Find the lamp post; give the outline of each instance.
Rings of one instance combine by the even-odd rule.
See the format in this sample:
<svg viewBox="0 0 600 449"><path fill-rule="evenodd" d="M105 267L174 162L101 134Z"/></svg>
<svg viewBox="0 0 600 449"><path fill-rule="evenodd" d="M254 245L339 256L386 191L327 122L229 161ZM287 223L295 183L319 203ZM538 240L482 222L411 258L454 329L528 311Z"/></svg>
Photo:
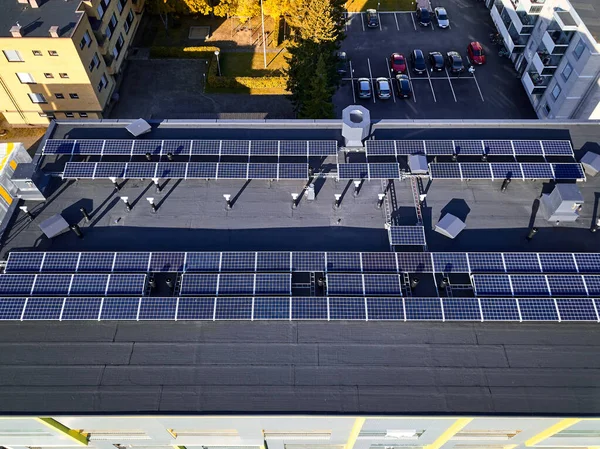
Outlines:
<svg viewBox="0 0 600 449"><path fill-rule="evenodd" d="M221 71L220 67L219 54L220 53L219 50L215 50L214 53L216 57L218 71L218 75L221 76Z"/></svg>
<svg viewBox="0 0 600 449"><path fill-rule="evenodd" d="M267 68L267 64L266 45L265 33L264 24L264 17L263 0L260 0L261 12L262 35L263 43L263 48L264 66L265 70Z"/></svg>

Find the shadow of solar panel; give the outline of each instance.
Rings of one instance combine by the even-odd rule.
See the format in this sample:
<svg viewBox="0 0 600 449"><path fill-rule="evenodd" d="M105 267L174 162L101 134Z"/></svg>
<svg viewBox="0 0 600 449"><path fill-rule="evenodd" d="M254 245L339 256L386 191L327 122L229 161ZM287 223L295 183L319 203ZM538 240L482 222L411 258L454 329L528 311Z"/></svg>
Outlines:
<svg viewBox="0 0 600 449"><path fill-rule="evenodd" d="M516 140L512 142L516 155L538 155L542 156L543 154L542 147L540 141Z"/></svg>
<svg viewBox="0 0 600 449"><path fill-rule="evenodd" d="M95 178L108 178L112 177L119 178L123 178L125 175L126 167L126 163L116 162L99 162L97 164L95 174L94 173Z"/></svg>
<svg viewBox="0 0 600 449"><path fill-rule="evenodd" d="M184 265L185 253L181 252L151 252L150 271L157 272L176 272L183 271Z"/></svg>
<svg viewBox="0 0 600 449"><path fill-rule="evenodd" d="M109 295L139 295L143 294L146 276L145 274L112 274L110 277L106 294Z"/></svg>
<svg viewBox="0 0 600 449"><path fill-rule="evenodd" d="M431 253L435 269L436 272L453 273L469 273L469 266L466 253Z"/></svg>
<svg viewBox="0 0 600 449"><path fill-rule="evenodd" d="M492 174L495 179L523 179L523 173L521 169L521 165L518 163L490 163Z"/></svg>
<svg viewBox="0 0 600 449"><path fill-rule="evenodd" d="M570 164L565 163L563 164L552 164L554 172L555 179L575 180L586 179L581 164L572 163Z"/></svg>
<svg viewBox="0 0 600 449"><path fill-rule="evenodd" d="M425 153L425 146L424 141L420 140L395 140L397 154L402 155L421 154Z"/></svg>
<svg viewBox="0 0 600 449"><path fill-rule="evenodd" d="M326 271L331 272L361 272L361 262L360 253L356 252L327 252L327 266Z"/></svg>
<svg viewBox="0 0 600 449"><path fill-rule="evenodd" d="M186 177L187 163L166 162L162 162L157 164L156 177L160 178L171 179L182 179Z"/></svg>
<svg viewBox="0 0 600 449"><path fill-rule="evenodd" d="M333 140L318 140L316 141L308 141L308 148L309 156L325 156L336 155L338 150L337 141Z"/></svg>
<svg viewBox="0 0 600 449"><path fill-rule="evenodd" d="M545 296L549 296L550 294L546 280L544 276L526 275L510 275L514 295L536 296L538 295Z"/></svg>
<svg viewBox="0 0 600 449"><path fill-rule="evenodd" d="M192 295L196 294L203 295L217 295L217 288L219 277L217 274L184 274L182 277L180 292L183 295Z"/></svg>
<svg viewBox="0 0 600 449"><path fill-rule="evenodd" d="M37 272L41 270L41 265L44 258L44 252L16 252L12 251L9 255L5 269L5 272Z"/></svg>
<svg viewBox="0 0 600 449"><path fill-rule="evenodd" d="M61 318L61 320L98 320L102 302L102 298L95 298L92 297L88 298L66 298Z"/></svg>
<svg viewBox="0 0 600 449"><path fill-rule="evenodd" d="M462 163L461 165L462 175L464 179L492 179L492 174L490 164L486 163Z"/></svg>
<svg viewBox="0 0 600 449"><path fill-rule="evenodd" d="M350 163L346 164L338 164L338 179L361 179L368 178L368 164L364 163Z"/></svg>
<svg viewBox="0 0 600 449"><path fill-rule="evenodd" d="M327 295L363 295L363 282L362 275L358 274L327 274Z"/></svg>
<svg viewBox="0 0 600 449"><path fill-rule="evenodd" d="M398 252L396 255L400 272L416 273L423 272L432 272L433 270L431 255L428 253L414 253Z"/></svg>
<svg viewBox="0 0 600 449"><path fill-rule="evenodd" d="M325 256L325 252L292 252L292 272L322 272L326 271Z"/></svg>
<svg viewBox="0 0 600 449"><path fill-rule="evenodd" d="M277 179L278 175L278 164L256 163L250 163L248 167L248 179Z"/></svg>
<svg viewBox="0 0 600 449"><path fill-rule="evenodd" d="M505 262L506 270L509 273L518 273L541 272L541 268L536 253L504 253L503 257Z"/></svg>
<svg viewBox="0 0 600 449"><path fill-rule="evenodd" d="M570 142L566 140L562 141L543 140L541 141L544 152L547 155L556 155L573 156L573 150Z"/></svg>
<svg viewBox="0 0 600 449"><path fill-rule="evenodd" d="M474 290L477 295L511 295L512 293L509 278L507 275L476 275L472 275Z"/></svg>
<svg viewBox="0 0 600 449"><path fill-rule="evenodd" d="M364 272L397 272L397 267L395 254L390 252L386 253L361 253L362 261L362 268Z"/></svg>
<svg viewBox="0 0 600 449"><path fill-rule="evenodd" d="M257 273L256 276L254 292L256 294L270 294L291 295L291 273Z"/></svg>
<svg viewBox="0 0 600 449"><path fill-rule="evenodd" d="M215 320L250 320L252 317L252 298L217 298L215 312Z"/></svg>
<svg viewBox="0 0 600 449"><path fill-rule="evenodd" d="M144 155L148 153L152 155L157 155L161 154L162 144L162 140L134 140L133 153L135 155Z"/></svg>
<svg viewBox="0 0 600 449"><path fill-rule="evenodd" d="M523 173L525 179L554 179L554 175L552 171L551 164L545 163L522 163L521 166Z"/></svg>
<svg viewBox="0 0 600 449"><path fill-rule="evenodd" d="M77 140L77 141L73 149L73 154L88 155L101 155L104 141L102 140L90 139L88 140Z"/></svg>
<svg viewBox="0 0 600 449"><path fill-rule="evenodd" d="M138 320L171 320L175 319L177 304L177 298L173 297L151 297L141 298L141 302Z"/></svg>
<svg viewBox="0 0 600 449"><path fill-rule="evenodd" d="M114 272L147 272L149 266L150 252L125 252L123 253L116 253L116 256L113 269Z"/></svg>
<svg viewBox="0 0 600 449"><path fill-rule="evenodd" d="M240 271L251 272L255 271L256 261L257 256L255 252L223 252L221 262L221 271L225 272L230 271Z"/></svg>
<svg viewBox="0 0 600 449"><path fill-rule="evenodd" d="M586 253L575 253L574 255L577 265L579 272L584 273L600 273L600 254Z"/></svg>
<svg viewBox="0 0 600 449"><path fill-rule="evenodd" d="M404 313L403 298L367 298L367 312L369 321L382 320L404 320Z"/></svg>
<svg viewBox="0 0 600 449"><path fill-rule="evenodd" d="M504 264L502 260L502 253L468 253L468 257L470 268L472 273L501 273L505 271Z"/></svg>
<svg viewBox="0 0 600 449"><path fill-rule="evenodd" d="M296 163L279 163L279 179L308 179L308 164Z"/></svg>
<svg viewBox="0 0 600 449"><path fill-rule="evenodd" d="M424 228L421 226L391 226L389 230L390 238L390 244L393 245L419 245L417 246L425 245L425 241Z"/></svg>
<svg viewBox="0 0 600 449"><path fill-rule="evenodd" d="M192 143L192 150L191 148L192 155L219 155L220 150L221 142L220 140L193 140Z"/></svg>
<svg viewBox="0 0 600 449"><path fill-rule="evenodd" d="M213 320L215 303L215 298L210 297L204 298L188 298L180 297L177 314L177 320Z"/></svg>
<svg viewBox="0 0 600 449"><path fill-rule="evenodd" d="M460 168L458 163L429 163L430 174L432 178L443 179L461 179Z"/></svg>
<svg viewBox="0 0 600 449"><path fill-rule="evenodd" d="M455 153L459 155L481 155L484 151L484 147L482 141L478 140L455 140L454 143L455 149Z"/></svg>
<svg viewBox="0 0 600 449"><path fill-rule="evenodd" d="M101 311L101 320L136 320L139 308L141 298L104 298Z"/></svg>
<svg viewBox="0 0 600 449"><path fill-rule="evenodd" d="M63 179L71 179L78 178L89 179L93 178L96 166L96 162L66 162L63 173Z"/></svg>
<svg viewBox="0 0 600 449"><path fill-rule="evenodd" d="M595 296L600 295L600 276L585 275L584 280L586 284L588 295L593 296Z"/></svg>
<svg viewBox="0 0 600 449"><path fill-rule="evenodd" d="M244 140L223 140L221 147L221 155L250 155L250 141Z"/></svg>
<svg viewBox="0 0 600 449"><path fill-rule="evenodd" d="M23 316L23 320L59 320L63 306L64 298L28 298Z"/></svg>
<svg viewBox="0 0 600 449"><path fill-rule="evenodd" d="M110 140L106 140L104 144L103 155L131 155L135 141L130 139L112 139Z"/></svg>
<svg viewBox="0 0 600 449"><path fill-rule="evenodd" d="M186 257L185 270L187 272L218 272L220 263L221 256L219 252L189 252Z"/></svg>
<svg viewBox="0 0 600 449"><path fill-rule="evenodd" d="M138 178L142 179L147 178L154 178L157 168L157 164L150 162L129 162L126 169L125 176L127 178Z"/></svg>
<svg viewBox="0 0 600 449"><path fill-rule="evenodd" d="M209 162L210 163L191 162L193 163L188 163L187 178L190 179L211 179L216 178L217 172L217 168L218 164Z"/></svg>
<svg viewBox="0 0 600 449"><path fill-rule="evenodd" d="M551 295L556 296L587 296L587 292L585 286L582 276L578 275L558 275L556 276L550 275L546 277L550 287Z"/></svg>
<svg viewBox="0 0 600 449"><path fill-rule="evenodd" d="M112 271L112 267L115 256L115 252L82 252L77 267L77 272L108 272Z"/></svg>
<svg viewBox="0 0 600 449"><path fill-rule="evenodd" d="M556 302L560 316L562 321L598 321L598 317L596 313L592 299L584 298L574 298L570 299L556 299Z"/></svg>
<svg viewBox="0 0 600 449"><path fill-rule="evenodd" d="M481 305L484 321L520 321L519 312L516 299L514 298L479 298Z"/></svg>
<svg viewBox="0 0 600 449"><path fill-rule="evenodd" d="M47 252L45 256L43 264L40 271L47 272L72 272L76 271L79 257L79 253L75 252Z"/></svg>
<svg viewBox="0 0 600 449"><path fill-rule="evenodd" d="M452 155L455 151L453 143L451 140L424 140L427 155Z"/></svg>
<svg viewBox="0 0 600 449"><path fill-rule="evenodd" d="M514 155L513 149L510 141L506 140L483 140L486 154L493 155Z"/></svg>
<svg viewBox="0 0 600 449"><path fill-rule="evenodd" d="M43 154L72 154L76 140L58 139L48 139L44 145Z"/></svg>
<svg viewBox="0 0 600 449"><path fill-rule="evenodd" d="M308 156L308 148L307 141L297 140L299 141L280 141L280 156Z"/></svg>
<svg viewBox="0 0 600 449"><path fill-rule="evenodd" d="M561 273L559 272L573 273L577 273L577 267L575 264L575 260L572 253L539 253L538 256L544 273Z"/></svg>
<svg viewBox="0 0 600 449"><path fill-rule="evenodd" d="M15 295L29 295L33 286L35 275L31 274L5 274L0 276L0 294Z"/></svg>
<svg viewBox="0 0 600 449"><path fill-rule="evenodd" d="M406 317L407 320L441 320L443 319L441 302L439 298L404 298Z"/></svg>
<svg viewBox="0 0 600 449"><path fill-rule="evenodd" d="M555 304L553 299L549 298L545 299L518 299L518 300L522 321L558 321L558 315Z"/></svg>
<svg viewBox="0 0 600 449"><path fill-rule="evenodd" d="M254 299L254 307L253 320L289 320L291 311L290 308L291 304L291 300L289 297L285 298L269 297L258 297Z"/></svg>
<svg viewBox="0 0 600 449"><path fill-rule="evenodd" d="M279 142L276 140L259 140L255 141L250 141L250 154L253 155L278 156L278 152Z"/></svg>
<svg viewBox="0 0 600 449"><path fill-rule="evenodd" d="M219 280L219 284L218 295L233 295L237 294L242 295L252 295L254 290L254 274L244 274L240 273L234 274L225 273L220 275Z"/></svg>
<svg viewBox="0 0 600 449"><path fill-rule="evenodd" d="M396 295L401 296L402 294L401 283L399 275L395 274L364 274L364 287L365 295Z"/></svg>
<svg viewBox="0 0 600 449"><path fill-rule="evenodd" d="M165 140L163 143L163 149L162 154L166 156L169 152L173 155L181 155L186 156L190 155L191 149L191 140Z"/></svg>
<svg viewBox="0 0 600 449"><path fill-rule="evenodd" d="M274 272L283 271L287 272L291 271L291 252L258 252L256 255L256 271L272 271Z"/></svg>
<svg viewBox="0 0 600 449"><path fill-rule="evenodd" d="M74 276L70 286L70 295L105 295L108 281L108 274L79 274Z"/></svg>
<svg viewBox="0 0 600 449"><path fill-rule="evenodd" d="M364 298L333 298L329 297L329 304L330 320L366 320L366 311Z"/></svg>
<svg viewBox="0 0 600 449"><path fill-rule="evenodd" d="M399 165L396 163L370 163L369 166L369 175L370 179L396 179L400 177L399 169Z"/></svg>
<svg viewBox="0 0 600 449"><path fill-rule="evenodd" d="M248 164L244 163L218 163L218 178L223 179L246 179L247 177Z"/></svg>
<svg viewBox="0 0 600 449"><path fill-rule="evenodd" d="M0 320L20 320L22 315L26 300L25 298L0 298Z"/></svg>
<svg viewBox="0 0 600 449"><path fill-rule="evenodd" d="M327 320L328 316L327 302L327 298L323 297L292 297L292 320Z"/></svg>
<svg viewBox="0 0 600 449"><path fill-rule="evenodd" d="M481 321L482 318L477 298L443 298L442 302L444 311L444 317L446 321Z"/></svg>
<svg viewBox="0 0 600 449"><path fill-rule="evenodd" d="M366 154L369 155L395 155L395 148L394 141L390 140L365 140Z"/></svg>

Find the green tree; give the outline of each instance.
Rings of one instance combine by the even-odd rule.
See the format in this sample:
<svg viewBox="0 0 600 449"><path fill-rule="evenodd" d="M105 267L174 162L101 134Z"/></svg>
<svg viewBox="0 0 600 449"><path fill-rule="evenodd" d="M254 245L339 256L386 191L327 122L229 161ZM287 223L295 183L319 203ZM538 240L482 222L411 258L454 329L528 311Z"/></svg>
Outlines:
<svg viewBox="0 0 600 449"><path fill-rule="evenodd" d="M291 5L289 0L263 0L263 7L265 15L269 16L277 20L281 16L289 14Z"/></svg>
<svg viewBox="0 0 600 449"><path fill-rule="evenodd" d="M212 10L212 6L208 0L179 0L187 10L188 13L197 14L208 15Z"/></svg>
<svg viewBox="0 0 600 449"><path fill-rule="evenodd" d="M288 21L298 34L301 40L309 40L317 43L336 42L341 36L340 32L341 28L335 21L334 8L331 0L293 0L290 5L290 14Z"/></svg>
<svg viewBox="0 0 600 449"><path fill-rule="evenodd" d="M334 110L332 102L332 98L334 90L331 86L328 74L326 58L323 54L319 54L317 62L314 72L308 84L308 89L305 96L306 97L298 112L299 118L322 119L334 118Z"/></svg>
<svg viewBox="0 0 600 449"><path fill-rule="evenodd" d="M163 23L166 31L168 31L169 21L169 14L176 12L176 6L174 0L148 0L147 7L151 13L157 14Z"/></svg>

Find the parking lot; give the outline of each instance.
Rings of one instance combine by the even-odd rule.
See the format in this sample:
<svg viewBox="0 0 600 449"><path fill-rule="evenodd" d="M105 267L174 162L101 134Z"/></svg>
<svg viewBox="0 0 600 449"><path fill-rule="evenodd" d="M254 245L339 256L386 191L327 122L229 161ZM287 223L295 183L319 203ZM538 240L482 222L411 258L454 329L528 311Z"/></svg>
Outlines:
<svg viewBox="0 0 600 449"><path fill-rule="evenodd" d="M487 119L501 118L512 119L536 118L533 109L510 61L498 55L499 48L490 42L489 35L495 31L489 12L482 2L474 0L433 0L431 7L442 6L446 9L450 22L450 27L446 29L439 28L433 14L430 26L422 28L413 12L379 12L379 27L368 29L366 13L348 13L345 38L341 50L346 52L349 59L346 75L334 97L337 115L341 115L341 110L349 104L362 104L370 109L373 119L383 118L436 119L476 118ZM383 101L374 95L369 99L359 99L356 87L358 78L370 78L373 86L377 77L393 78L389 64L389 56L395 52L404 54L408 63L408 74L413 93L412 98L404 99L398 98L394 79L392 98ZM453 75L447 68L440 72L431 72L429 64L425 74L414 73L409 56L413 49L421 49L427 59L429 52L438 51L446 57L447 51L459 51L465 64L465 72ZM467 71L467 45L472 41L478 41L483 45L487 58L486 65L474 66L475 70L472 74Z"/></svg>

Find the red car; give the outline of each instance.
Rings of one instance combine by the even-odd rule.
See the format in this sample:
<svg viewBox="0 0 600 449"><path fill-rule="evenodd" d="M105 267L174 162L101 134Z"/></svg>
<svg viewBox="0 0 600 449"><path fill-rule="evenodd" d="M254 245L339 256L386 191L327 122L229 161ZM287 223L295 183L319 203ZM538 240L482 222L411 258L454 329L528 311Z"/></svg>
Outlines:
<svg viewBox="0 0 600 449"><path fill-rule="evenodd" d="M486 61L486 57L482 45L478 42L474 41L469 44L467 48L468 58L473 64L480 65L484 64Z"/></svg>
<svg viewBox="0 0 600 449"><path fill-rule="evenodd" d="M407 67L405 58L403 54L393 53L390 57L390 67L393 73L397 74L400 73L405 73Z"/></svg>

